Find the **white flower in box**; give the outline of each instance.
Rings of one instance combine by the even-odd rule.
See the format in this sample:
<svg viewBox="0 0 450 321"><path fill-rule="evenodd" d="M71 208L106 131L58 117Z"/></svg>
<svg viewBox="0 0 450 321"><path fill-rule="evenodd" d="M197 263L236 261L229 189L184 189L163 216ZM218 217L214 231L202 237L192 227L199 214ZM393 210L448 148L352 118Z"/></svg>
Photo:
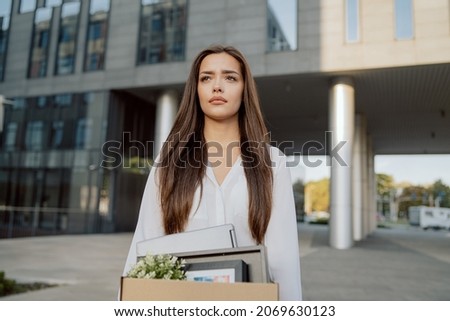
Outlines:
<svg viewBox="0 0 450 321"><path fill-rule="evenodd" d="M153 255L149 253L142 259L137 262L130 270L126 276L130 278L153 279L178 280L185 280L186 278L184 267L185 267L185 260L176 257L168 254Z"/></svg>

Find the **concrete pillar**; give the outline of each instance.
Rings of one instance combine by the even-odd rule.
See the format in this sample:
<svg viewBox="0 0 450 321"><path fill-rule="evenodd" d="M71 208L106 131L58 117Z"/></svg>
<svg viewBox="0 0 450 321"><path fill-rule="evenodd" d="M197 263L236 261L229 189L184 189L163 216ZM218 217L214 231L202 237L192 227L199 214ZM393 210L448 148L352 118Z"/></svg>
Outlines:
<svg viewBox="0 0 450 321"><path fill-rule="evenodd" d="M51 24L50 37L48 46L47 67L47 77L52 77L55 73L55 67L58 62L57 60L58 58L57 53L60 22L60 18L61 14L62 6L53 7L53 19L51 20ZM79 59L81 57L76 57Z"/></svg>
<svg viewBox="0 0 450 321"><path fill-rule="evenodd" d="M373 232L377 227L377 211L376 196L377 192L376 187L376 180L374 159L374 155L371 137L368 137L367 149L368 167L368 204L369 226L370 224L369 234Z"/></svg>
<svg viewBox="0 0 450 321"><path fill-rule="evenodd" d="M330 245L335 248L340 249L349 249L353 244L352 213L352 158L354 127L354 115L355 111L354 102L354 89L350 78L338 78L332 83L330 91L329 116L329 125L332 137L330 142L329 155L331 164L330 179L330 211L331 216L329 224L330 232Z"/></svg>
<svg viewBox="0 0 450 321"><path fill-rule="evenodd" d="M161 94L157 101L156 112L155 140L154 151L154 156L158 155L172 127L177 113L178 105L177 93L172 90L168 90Z"/></svg>
<svg viewBox="0 0 450 321"><path fill-rule="evenodd" d="M3 131L4 121L5 110L4 103L5 99L3 95L0 95L0 135Z"/></svg>
<svg viewBox="0 0 450 321"><path fill-rule="evenodd" d="M364 169L362 161L363 160L362 153L362 137L365 133L363 126L363 121L364 115L360 114L355 114L355 127L353 151L352 178L352 199L353 233L353 241L359 241L363 239L363 196L362 173Z"/></svg>
<svg viewBox="0 0 450 321"><path fill-rule="evenodd" d="M362 122L362 127L363 127L361 139L361 154L363 167L362 168L361 178L362 182L361 183L362 198L363 204L362 213L362 225L363 223L362 237L366 238L369 233L369 208L368 201L369 203L368 180L368 164L367 149L368 151L367 142L367 123L365 117Z"/></svg>
<svg viewBox="0 0 450 321"><path fill-rule="evenodd" d="M77 39L76 44L77 42L77 47L75 52L76 58L74 69L74 73L79 74L83 74L83 68L85 57L86 40L86 35L88 26L89 18L90 1L80 1L80 6L78 30Z"/></svg>

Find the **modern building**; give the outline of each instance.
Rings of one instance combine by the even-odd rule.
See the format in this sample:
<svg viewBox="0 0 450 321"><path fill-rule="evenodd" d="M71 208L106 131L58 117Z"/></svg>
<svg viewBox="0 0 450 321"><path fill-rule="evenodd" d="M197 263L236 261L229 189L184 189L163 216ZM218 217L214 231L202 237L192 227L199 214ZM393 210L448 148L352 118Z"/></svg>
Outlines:
<svg viewBox="0 0 450 321"><path fill-rule="evenodd" d="M450 0L80 0L2 0L0 6L0 95L4 96L0 120L0 237L52 234L117 232L133 230L148 169L173 120L191 62L200 50L213 43L231 44L241 49L248 58L257 82L265 115L275 144L289 154L328 154L331 168L330 244L337 248L348 248L356 241L363 239L375 228L375 191L374 154L450 154Z"/></svg>

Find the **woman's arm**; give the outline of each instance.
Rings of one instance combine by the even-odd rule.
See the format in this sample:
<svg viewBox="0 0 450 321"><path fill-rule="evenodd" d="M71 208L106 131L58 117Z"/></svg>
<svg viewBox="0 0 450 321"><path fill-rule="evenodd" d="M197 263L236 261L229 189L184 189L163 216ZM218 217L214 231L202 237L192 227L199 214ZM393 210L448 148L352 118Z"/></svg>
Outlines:
<svg viewBox="0 0 450 321"><path fill-rule="evenodd" d="M272 212L271 217L265 237L265 244L267 248L268 258L268 263L273 281L279 284L279 288L280 300L302 300L301 279L298 237L296 214L290 170L287 166L286 161L286 157L278 149L271 147L272 161L274 164L274 177L273 200Z"/></svg>
<svg viewBox="0 0 450 321"><path fill-rule="evenodd" d="M147 181L142 198L138 221L131 244L124 269L123 274L125 276L131 267L135 264L137 259L136 254L136 244L141 241L162 236L164 235L164 231L162 223L162 217L159 199L159 189L155 177L157 167L152 167L149 175Z"/></svg>

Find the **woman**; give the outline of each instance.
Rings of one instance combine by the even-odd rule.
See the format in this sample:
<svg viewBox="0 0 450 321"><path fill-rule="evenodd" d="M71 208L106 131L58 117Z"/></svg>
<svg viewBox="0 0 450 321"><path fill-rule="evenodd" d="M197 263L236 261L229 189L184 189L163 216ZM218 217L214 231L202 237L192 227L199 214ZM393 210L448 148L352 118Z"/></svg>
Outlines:
<svg viewBox="0 0 450 321"><path fill-rule="evenodd" d="M238 246L264 244L267 249L269 271L273 281L279 284L281 300L301 300L300 270L297 229L291 180L285 157L278 149L269 145L267 132L261 112L255 84L248 64L242 54L234 47L212 46L202 51L194 60L174 125L158 158L158 165L152 168L143 196L138 222L129 253L125 272L136 262L136 243L148 239L179 232L231 223L235 228Z"/></svg>

